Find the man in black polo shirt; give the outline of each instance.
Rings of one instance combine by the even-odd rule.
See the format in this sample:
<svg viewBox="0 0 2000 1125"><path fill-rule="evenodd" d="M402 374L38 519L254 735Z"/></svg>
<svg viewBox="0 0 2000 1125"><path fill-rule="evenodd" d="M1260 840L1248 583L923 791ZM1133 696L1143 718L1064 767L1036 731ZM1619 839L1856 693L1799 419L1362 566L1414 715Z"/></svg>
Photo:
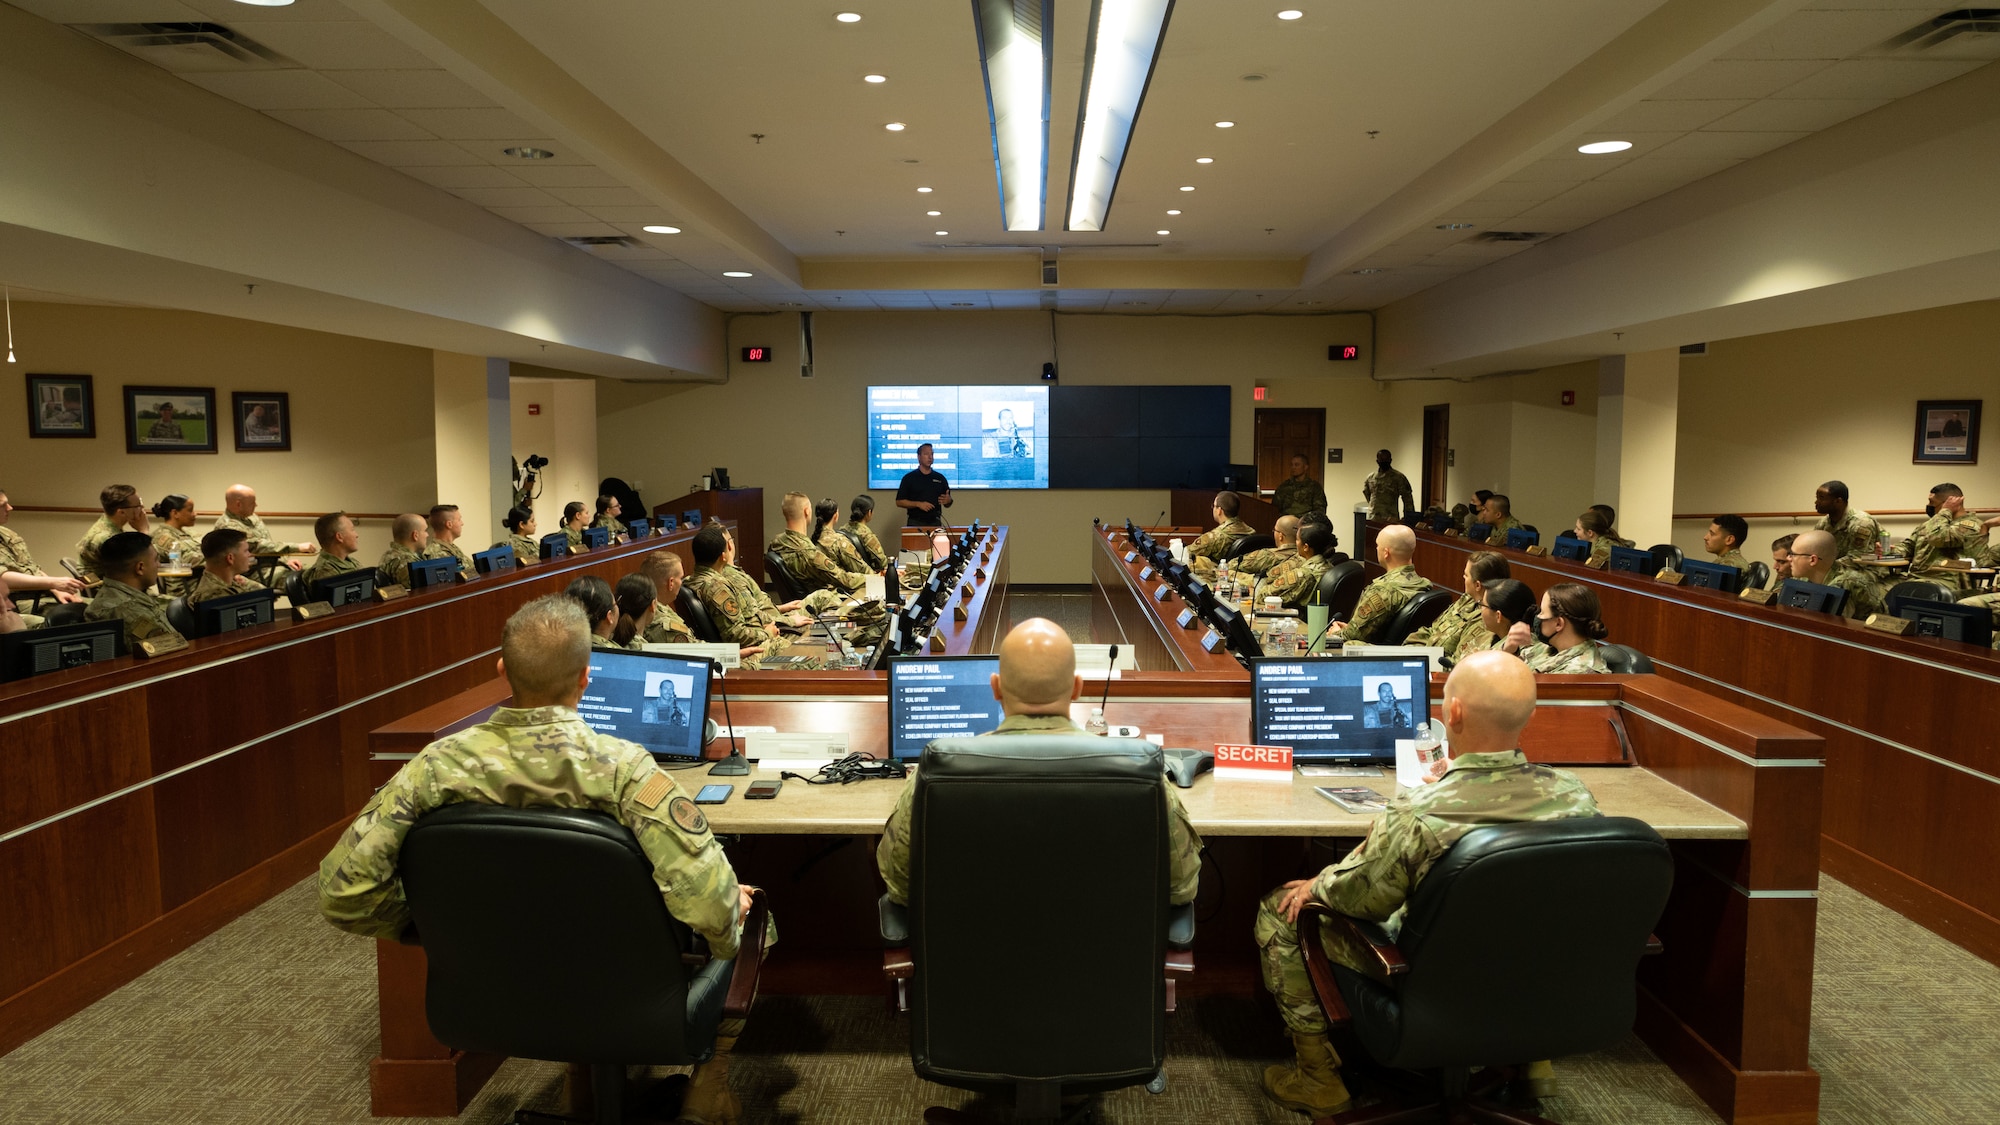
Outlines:
<svg viewBox="0 0 2000 1125"><path fill-rule="evenodd" d="M896 500L897 507L907 510L906 526L937 527L942 521L942 509L951 506L952 500L946 476L931 469L934 453L932 445L928 442L919 446L917 452L918 468L904 475L898 489Z"/></svg>

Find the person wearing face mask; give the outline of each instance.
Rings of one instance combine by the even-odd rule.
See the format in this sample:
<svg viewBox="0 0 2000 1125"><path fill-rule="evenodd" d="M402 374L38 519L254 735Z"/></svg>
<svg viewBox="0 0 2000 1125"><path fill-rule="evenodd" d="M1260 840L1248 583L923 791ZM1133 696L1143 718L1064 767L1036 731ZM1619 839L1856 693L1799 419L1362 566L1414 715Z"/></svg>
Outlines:
<svg viewBox="0 0 2000 1125"><path fill-rule="evenodd" d="M1539 621L1515 623L1499 646L1505 651L1518 654L1534 672L1546 674L1589 674L1609 671L1596 642L1607 635L1597 595L1590 588L1574 583L1558 583L1542 597Z"/></svg>
<svg viewBox="0 0 2000 1125"><path fill-rule="evenodd" d="M1954 483L1941 483L1930 491L1926 506L1927 519L1901 544L1900 553L1909 559L1908 577L1946 586L1956 596L1968 592L1968 576L1965 571L1938 565L1968 552L1976 552L1986 533L1978 517L1965 514L1963 491Z"/></svg>
<svg viewBox="0 0 2000 1125"><path fill-rule="evenodd" d="M1536 600L1531 588L1519 580L1505 578L1484 580L1480 583L1478 627L1465 633L1452 657L1454 664L1462 662L1472 654L1499 647L1515 623L1528 619L1535 610Z"/></svg>

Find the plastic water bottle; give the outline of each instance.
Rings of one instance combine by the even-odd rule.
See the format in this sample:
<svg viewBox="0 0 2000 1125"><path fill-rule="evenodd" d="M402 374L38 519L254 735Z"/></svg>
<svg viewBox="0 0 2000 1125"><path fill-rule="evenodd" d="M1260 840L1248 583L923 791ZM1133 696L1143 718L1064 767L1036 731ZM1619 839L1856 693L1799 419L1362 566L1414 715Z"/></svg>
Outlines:
<svg viewBox="0 0 2000 1125"><path fill-rule="evenodd" d="M169 548L167 559L167 569L172 570L178 570L180 567L180 552L177 546Z"/></svg>
<svg viewBox="0 0 2000 1125"><path fill-rule="evenodd" d="M1218 563L1216 573L1215 588L1222 597L1233 600L1234 590L1228 562L1226 560Z"/></svg>

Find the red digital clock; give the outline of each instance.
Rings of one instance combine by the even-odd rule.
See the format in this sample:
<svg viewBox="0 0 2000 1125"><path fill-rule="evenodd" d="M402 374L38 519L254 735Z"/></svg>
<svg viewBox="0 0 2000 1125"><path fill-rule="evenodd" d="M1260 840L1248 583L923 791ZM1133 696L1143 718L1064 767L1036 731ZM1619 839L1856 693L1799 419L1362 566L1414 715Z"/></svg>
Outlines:
<svg viewBox="0 0 2000 1125"><path fill-rule="evenodd" d="M741 357L743 362L772 362L772 350L767 346L746 346L741 349Z"/></svg>
<svg viewBox="0 0 2000 1125"><path fill-rule="evenodd" d="M1348 345L1330 345L1328 355L1329 361L1357 361L1361 355L1358 345L1346 344Z"/></svg>

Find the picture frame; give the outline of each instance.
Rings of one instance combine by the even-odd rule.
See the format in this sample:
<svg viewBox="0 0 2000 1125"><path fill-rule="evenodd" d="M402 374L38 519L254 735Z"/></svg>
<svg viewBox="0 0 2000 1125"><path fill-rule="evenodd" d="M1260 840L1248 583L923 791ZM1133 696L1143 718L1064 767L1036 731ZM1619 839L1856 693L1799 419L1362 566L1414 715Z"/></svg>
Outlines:
<svg viewBox="0 0 2000 1125"><path fill-rule="evenodd" d="M26 375L28 402L27 416L30 438L96 438L94 389L92 376L87 374L31 374Z"/></svg>
<svg viewBox="0 0 2000 1125"><path fill-rule="evenodd" d="M235 448L236 452L289 452L292 447L288 392L231 392Z"/></svg>
<svg viewBox="0 0 2000 1125"><path fill-rule="evenodd" d="M1913 450L1913 464L1951 464L1974 465L1978 464L1978 446L1982 400L1922 400L1917 403Z"/></svg>
<svg viewBox="0 0 2000 1125"><path fill-rule="evenodd" d="M128 386L123 387L124 420L128 453L217 453L214 412L216 395L214 388L145 386Z"/></svg>

